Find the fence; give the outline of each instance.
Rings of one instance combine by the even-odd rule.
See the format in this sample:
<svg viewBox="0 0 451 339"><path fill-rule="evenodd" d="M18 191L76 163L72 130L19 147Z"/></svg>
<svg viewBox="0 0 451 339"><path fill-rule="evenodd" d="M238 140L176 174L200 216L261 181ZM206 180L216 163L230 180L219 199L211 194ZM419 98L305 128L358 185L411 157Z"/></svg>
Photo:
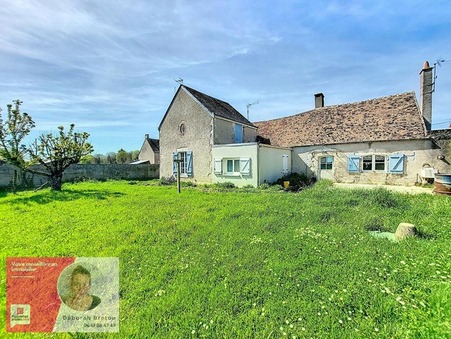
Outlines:
<svg viewBox="0 0 451 339"><path fill-rule="evenodd" d="M159 165L151 164L141 164L137 165L123 164L76 164L67 168L63 176L63 182L69 182L92 179L97 180L119 179L132 180L147 180L159 178ZM0 188L14 187L30 188L37 187L47 182L49 177L24 172L13 166L6 164L0 165Z"/></svg>

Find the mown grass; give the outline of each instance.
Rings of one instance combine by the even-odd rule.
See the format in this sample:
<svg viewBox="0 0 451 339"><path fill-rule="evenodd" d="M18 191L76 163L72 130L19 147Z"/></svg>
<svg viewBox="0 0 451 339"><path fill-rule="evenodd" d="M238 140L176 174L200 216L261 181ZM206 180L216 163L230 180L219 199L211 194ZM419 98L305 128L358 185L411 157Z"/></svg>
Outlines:
<svg viewBox="0 0 451 339"><path fill-rule="evenodd" d="M0 270L0 304L5 305L5 258L11 256L112 256L120 258L120 333L110 337L130 337L187 338L191 337L266 338L321 338L379 337L389 338L446 337L451 335L451 207L449 197L424 195L411 196L392 193L385 190L347 190L332 188L329 182L319 182L314 187L295 194L271 191L184 187L179 195L174 186L158 186L155 182L130 185L126 182L86 183L65 185L62 192L42 191L5 194L0 197L0 229L1 247ZM367 231L376 229L394 232L400 222L415 223L422 237L397 243L371 237ZM5 331L5 311L0 313L1 333ZM104 335L81 334L76 337L95 337ZM62 338L70 334L54 335Z"/></svg>

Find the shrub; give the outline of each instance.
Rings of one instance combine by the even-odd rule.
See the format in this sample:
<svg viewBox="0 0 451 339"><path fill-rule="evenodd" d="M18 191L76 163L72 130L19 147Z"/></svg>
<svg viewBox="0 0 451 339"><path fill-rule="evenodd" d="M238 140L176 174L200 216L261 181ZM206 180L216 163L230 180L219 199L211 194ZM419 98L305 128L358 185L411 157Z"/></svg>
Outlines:
<svg viewBox="0 0 451 339"><path fill-rule="evenodd" d="M305 187L308 187L312 185L316 182L316 178L308 178L305 174L299 173L293 173L286 175L278 179L275 183L283 187L285 181L289 181L289 190L292 191L297 191Z"/></svg>
<svg viewBox="0 0 451 339"><path fill-rule="evenodd" d="M169 177L163 177L159 179L159 185L162 186L167 185L171 185L175 183L176 182L176 178L173 176Z"/></svg>
<svg viewBox="0 0 451 339"><path fill-rule="evenodd" d="M234 188L237 187L233 184L235 183L229 182L221 182L219 183L220 182L216 183L213 185L217 188L223 188L225 189Z"/></svg>

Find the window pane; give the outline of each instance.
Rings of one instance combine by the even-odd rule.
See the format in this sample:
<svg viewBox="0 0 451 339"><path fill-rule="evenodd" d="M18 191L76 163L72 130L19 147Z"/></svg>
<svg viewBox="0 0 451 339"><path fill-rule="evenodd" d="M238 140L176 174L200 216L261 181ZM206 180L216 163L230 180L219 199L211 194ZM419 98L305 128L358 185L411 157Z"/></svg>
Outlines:
<svg viewBox="0 0 451 339"><path fill-rule="evenodd" d="M233 171L233 160L227 160L227 172L232 173Z"/></svg>
<svg viewBox="0 0 451 339"><path fill-rule="evenodd" d="M373 169L372 162L372 155L367 155L369 156L363 156L363 170L365 171L369 171Z"/></svg>
<svg viewBox="0 0 451 339"><path fill-rule="evenodd" d="M385 156L379 155L375 155L375 170L385 170Z"/></svg>

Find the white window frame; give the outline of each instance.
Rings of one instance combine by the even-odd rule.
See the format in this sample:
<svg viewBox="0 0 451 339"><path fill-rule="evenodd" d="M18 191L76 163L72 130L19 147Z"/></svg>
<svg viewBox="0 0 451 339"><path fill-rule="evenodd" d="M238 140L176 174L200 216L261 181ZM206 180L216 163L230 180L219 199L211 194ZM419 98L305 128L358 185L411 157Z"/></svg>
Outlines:
<svg viewBox="0 0 451 339"><path fill-rule="evenodd" d="M367 155L362 155L362 171L365 172L386 172L387 166L386 161L387 163L387 159L385 155L377 154L365 154ZM377 157L381 157L383 158L383 162L379 161L375 161ZM365 164L371 164L371 168L369 169L365 169ZM383 168L381 169L377 169L377 165L380 165L383 164ZM370 156L371 158L371 163L367 160Z"/></svg>
<svg viewBox="0 0 451 339"><path fill-rule="evenodd" d="M214 170L215 174L219 175L230 176L245 176L250 175L251 171L251 158L247 158L229 157L231 158L214 159Z"/></svg>
<svg viewBox="0 0 451 339"><path fill-rule="evenodd" d="M319 162L320 171L321 170L332 170L333 168L334 157L329 155L328 156L324 156L320 157ZM322 166L324 163L325 167L326 168L322 168ZM323 163L322 160L325 159L325 162ZM330 168L328 168L328 165L330 165ZM330 161L327 160L331 159L330 160Z"/></svg>

